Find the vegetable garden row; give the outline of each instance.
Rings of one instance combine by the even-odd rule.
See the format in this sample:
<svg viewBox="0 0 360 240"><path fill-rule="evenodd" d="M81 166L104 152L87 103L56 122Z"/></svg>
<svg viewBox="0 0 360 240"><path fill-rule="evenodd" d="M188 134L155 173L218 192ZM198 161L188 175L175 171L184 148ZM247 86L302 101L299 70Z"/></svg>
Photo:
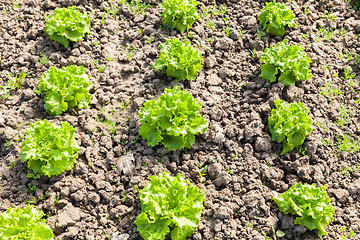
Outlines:
<svg viewBox="0 0 360 240"><path fill-rule="evenodd" d="M172 80L172 88L165 88L158 98L134 104L131 111L137 115L138 127L134 127L136 137L129 137L126 149L122 137L116 137L120 130L107 116L100 114L103 118L96 117L97 122L106 126L112 134L99 133L100 140L90 139L89 135L96 134L96 128L84 132L80 138L73 122L82 121L90 116L85 112L103 98L101 112L113 99L104 97L104 92L94 95L94 82L89 74L89 64L61 64L61 68L49 64L34 87L33 93L27 92L32 98L44 98L40 105L47 111L43 118L30 123L19 139L19 159L26 168L29 190L37 180L50 185L63 177L85 158L89 167L82 167L82 177L92 168L91 157L84 147L95 143L106 144L102 137L116 138L118 143L105 146L107 153L103 165L115 162L110 168L122 176L112 182L123 182L117 187L121 190L122 198L117 200L127 204L129 208L120 214L114 202L97 185L97 180L92 180L98 190L91 194L92 210L98 211L98 204L110 205L115 209L105 218L99 217L100 226L111 220L115 222L115 215L119 214L116 226L133 223L138 233L123 232L109 236L78 236L79 229L70 235L70 228L75 228L80 217L68 215L73 221L61 224L61 217L54 214L54 207L43 207L44 212L22 202L20 207L13 203L0 216L0 239L138 239L140 235L144 239L185 239L191 237L195 239L245 239L237 230L229 235L207 235L201 218L227 219L231 216L248 219L259 220L259 216L250 217L252 210L241 211L241 204L231 213L221 213L221 206L212 214L207 211L210 207L207 198L211 194L202 184L208 175L218 189L225 188L231 175L247 179L245 174L231 172L223 173L218 158L198 164L195 173L172 158L181 152L184 163L189 152L202 150L198 143L207 144L207 131L215 133L214 141L221 152L224 146L233 152L219 125L212 123L216 116L206 117L202 108L212 109L185 89L201 78L203 67L212 68L209 58L202 57L203 46L193 47L195 39L189 35L196 24L211 11L216 11L216 7L201 8L202 16L197 1L166 0L160 5L162 9L161 20L172 38L162 42L155 62L151 65L159 76ZM331 240L334 235L326 228L331 225L338 208L338 202L344 203L343 191L334 191L328 196L326 180L316 177L316 150L306 154L307 147L311 149L313 145L308 143L316 128L313 118L318 112L312 112L293 94L291 98L289 92L296 86L296 90L303 93L309 89L301 89L303 82L311 82L313 76L311 66L312 62L303 46L281 38L299 25L295 15L287 3L273 1L262 4L261 12L257 17L260 27L256 32L267 36L267 40L273 40L271 46L266 47L258 59L256 46L250 53L253 59L262 64L254 81L262 81L270 89L280 88L288 93L285 101L278 95L266 100L270 104L263 122L268 126L265 131L274 143L261 142L262 138L253 122L241 130L246 136L238 140L239 144L245 143L241 152L226 154L231 162L253 160L249 155L254 148L267 154L266 167L260 169L264 186L268 182L276 188L267 199L268 206L276 204L275 211L279 218L290 218L287 228L284 223L275 224L265 231L258 229L246 239L314 239L318 237ZM78 10L76 6L54 8L54 12L46 13L46 25L44 30L50 40L59 43L58 48L62 51L81 43L92 32L91 19L85 11ZM167 166L168 170L149 176L150 180L141 190L132 182L140 172L138 161L130 152L138 147L128 145L139 141L148 146L140 150L140 154L156 149L158 157L166 159L168 165L154 157L157 164ZM70 199L59 202L59 198L68 195L61 190L59 194L48 197L43 190L35 194L41 199L34 201L35 205L42 200L51 199L63 214L69 205L81 206L85 198L73 192ZM299 170L302 166L298 159L312 162L313 171L309 176L297 169L298 177L287 177L286 187L277 181L284 178L284 170L271 170L271 163L290 172L295 164ZM8 84L0 88L0 93L5 103L21 86L27 75L20 75L9 80ZM356 138L343 134L343 145L337 144L342 152L353 153L353 161L359 160L358 152L360 148ZM125 16L127 6L133 11L146 11L146 4L134 0L127 4L124 0L119 6ZM135 196L130 203L124 188L130 188L138 195L141 210L138 214L132 213ZM340 239L357 237L356 233L360 228L349 224L341 229ZM356 122L357 112L345 117L340 113L339 127L345 127L352 121ZM357 202L360 187L356 180L347 191L356 196L351 201ZM101 4L109 13L118 7L111 2ZM351 84L352 95L358 93L358 81ZM256 111L252 107L251 116L259 116L263 110ZM94 72L103 73L106 69L98 65ZM183 171L189 170L191 174L181 174L171 162ZM231 38L231 30L224 28L226 37ZM251 80L242 87L251 90ZM133 215L127 222L121 221L126 215ZM258 210L262 206L260 202L252 207ZM128 104L122 101L121 109L126 109ZM5 128L4 135L9 136L9 128ZM250 198L244 202L251 202L251 195L242 194ZM117 149L114 156L107 152ZM104 13L100 24L106 22ZM189 40L181 40L186 33ZM231 139L231 130L225 135ZM129 125L135 120L126 119ZM351 168L354 178L357 171ZM149 163L143 162L143 167L148 167ZM202 89L196 89L200 97ZM70 122L61 116L69 116ZM202 235L197 229L200 223ZM218 47L222 52L227 47ZM240 41L240 34L234 39ZM360 127L354 130L358 135ZM240 160L235 153L242 155ZM46 213L47 218L48 226L44 218ZM112 12L115 18L118 12ZM359 97L353 101L358 103ZM87 122L81 128L86 128ZM318 120L317 127L321 128ZM143 12L143 16L150 16ZM255 136L257 140L250 140Z"/></svg>

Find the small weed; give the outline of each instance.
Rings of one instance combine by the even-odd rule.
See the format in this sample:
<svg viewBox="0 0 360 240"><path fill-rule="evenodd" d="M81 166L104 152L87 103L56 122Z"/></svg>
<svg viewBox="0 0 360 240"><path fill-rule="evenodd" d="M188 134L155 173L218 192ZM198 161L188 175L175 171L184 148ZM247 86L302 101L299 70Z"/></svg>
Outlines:
<svg viewBox="0 0 360 240"><path fill-rule="evenodd" d="M201 171L198 171L199 175L197 179L197 183L199 181L201 183L203 182L205 178L203 177L207 174L206 173L208 167L206 164L205 167L202 168Z"/></svg>
<svg viewBox="0 0 360 240"><path fill-rule="evenodd" d="M96 118L96 120L99 124L104 125L105 125L110 132L114 135L119 127L116 124L113 119L109 117L104 117L106 118Z"/></svg>
<svg viewBox="0 0 360 240"><path fill-rule="evenodd" d="M25 190L31 194L33 194L36 190L36 186L34 185L29 184L27 185L28 189Z"/></svg>
<svg viewBox="0 0 360 240"><path fill-rule="evenodd" d="M360 146L358 142L354 142L351 137L350 135L346 134L343 135L343 140L342 140L338 137L336 137L338 142L338 150L339 152L343 152L344 151L349 153L352 152L357 152L360 148Z"/></svg>
<svg viewBox="0 0 360 240"><path fill-rule="evenodd" d="M111 169L115 171L117 170L117 167L115 165L111 165Z"/></svg>
<svg viewBox="0 0 360 240"><path fill-rule="evenodd" d="M224 26L224 30L227 37L231 37L230 36L232 32L230 24L228 24L225 28Z"/></svg>
<svg viewBox="0 0 360 240"><path fill-rule="evenodd" d="M129 100L126 102L125 102L122 100L121 99L120 106L123 110L124 109L127 107L130 102L130 100Z"/></svg>
<svg viewBox="0 0 360 240"><path fill-rule="evenodd" d="M101 64L97 66L98 70L99 73L105 72L104 71L108 66L104 64Z"/></svg>
<svg viewBox="0 0 360 240"><path fill-rule="evenodd" d="M342 102L341 104L341 108L339 110L340 114L340 118L336 121L336 124L340 127L342 127L346 125L351 121L351 117L353 116L353 112L352 108L347 109L345 105Z"/></svg>
<svg viewBox="0 0 360 240"><path fill-rule="evenodd" d="M10 71L9 73L8 71L9 79L6 86L0 86L0 96L4 99L8 98L10 96L9 92L12 90L19 89L20 87L23 83L26 76L26 75L27 74L22 71L18 76L14 76Z"/></svg>
<svg viewBox="0 0 360 240"><path fill-rule="evenodd" d="M207 19L206 26L207 27L213 30L215 30L215 25L211 20Z"/></svg>
<svg viewBox="0 0 360 240"><path fill-rule="evenodd" d="M125 202L127 198L127 195L123 190L121 194L122 196L120 200L122 201L120 202Z"/></svg>
<svg viewBox="0 0 360 240"><path fill-rule="evenodd" d="M254 48L253 50L249 50L253 57L256 58L257 56L256 49Z"/></svg>
<svg viewBox="0 0 360 240"><path fill-rule="evenodd" d="M341 174L344 176L346 176L350 175L350 172L351 174L354 170L352 166L350 167L346 167L342 166Z"/></svg>
<svg viewBox="0 0 360 240"><path fill-rule="evenodd" d="M257 37L256 35L257 39L263 40L262 39L266 36L266 32L262 30L259 30L258 28L257 33Z"/></svg>
<svg viewBox="0 0 360 240"><path fill-rule="evenodd" d="M344 240L348 238L352 237L356 235L353 230L349 229L349 233L345 235L345 232L347 228L345 226L341 226L343 227L340 227L341 233L341 235L339 240Z"/></svg>
<svg viewBox="0 0 360 240"><path fill-rule="evenodd" d="M41 53L40 55L39 62L40 64L45 65L49 62L49 59L45 54Z"/></svg>
<svg viewBox="0 0 360 240"><path fill-rule="evenodd" d="M304 10L304 14L307 15L310 13L310 12L305 5Z"/></svg>
<svg viewBox="0 0 360 240"><path fill-rule="evenodd" d="M334 99L336 96L343 95L343 93L340 87L339 87L335 84L330 81L326 81L325 83L325 87L320 88L318 93L330 99Z"/></svg>

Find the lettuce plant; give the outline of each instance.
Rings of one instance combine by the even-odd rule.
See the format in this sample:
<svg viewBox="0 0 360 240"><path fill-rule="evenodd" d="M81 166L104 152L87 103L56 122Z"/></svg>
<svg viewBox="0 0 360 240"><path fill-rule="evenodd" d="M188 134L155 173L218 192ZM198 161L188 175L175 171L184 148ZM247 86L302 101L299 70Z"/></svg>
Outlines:
<svg viewBox="0 0 360 240"><path fill-rule="evenodd" d="M5 240L25 239L28 240L50 240L54 239L54 234L50 228L42 218L45 214L41 211L37 211L34 207L28 205L22 209L17 206L8 209L4 212L0 214L0 239Z"/></svg>
<svg viewBox="0 0 360 240"><path fill-rule="evenodd" d="M278 77L278 81L284 83L285 86L291 86L295 85L295 82L309 79L313 75L309 71L309 63L311 63L311 59L308 57L304 51L304 48L300 45L288 45L288 39L284 39L283 41L278 43L277 45L266 48L264 52L261 56L260 60L265 62L261 67L261 74L260 76L270 82L275 82Z"/></svg>
<svg viewBox="0 0 360 240"><path fill-rule="evenodd" d="M196 6L198 5L198 2L194 0L189 0L185 1L181 0L166 0L162 3L164 11L162 15L165 24L171 27L177 29L181 33L183 33L189 29L196 20L200 18L199 14L196 10Z"/></svg>
<svg viewBox="0 0 360 240"><path fill-rule="evenodd" d="M138 216L135 222L137 228L141 235L146 240L164 240L166 235L169 234L170 238L174 240L185 240L193 234L195 229L199 223L202 211L204 208L203 204L204 200L204 192L199 193L199 189L193 184L182 178L180 172L176 177L172 177L167 173L163 173L158 176L155 175L150 177L151 181L139 192L139 196L141 203L141 212Z"/></svg>
<svg viewBox="0 0 360 240"><path fill-rule="evenodd" d="M187 41L183 43L178 39L172 39L171 41L167 40L164 44L161 45L160 55L155 64L155 69L160 70L168 76L176 78L178 80L188 80L192 81L196 79L198 73L202 68L201 62L202 60L200 51L196 49Z"/></svg>
<svg viewBox="0 0 360 240"><path fill-rule="evenodd" d="M69 40L75 42L79 42L84 38L86 33L90 33L90 24L91 20L86 13L82 13L76 9L76 6L72 6L67 8L56 8L54 14L46 16L46 26L45 31L49 36L49 40L54 40L61 44L66 48L69 46Z"/></svg>
<svg viewBox="0 0 360 240"><path fill-rule="evenodd" d="M294 14L291 9L288 8L286 4L282 3L278 3L274 1L272 2L266 2L266 6L263 7L262 11L259 16L258 19L260 21L260 25L263 26L263 30L272 35L279 36L283 36L285 33L285 26L293 27L297 26L296 25L294 21Z"/></svg>
<svg viewBox="0 0 360 240"><path fill-rule="evenodd" d="M273 141L282 142L283 144L283 148L280 155L282 155L302 145L305 139L305 137L311 133L313 129L312 124L312 119L308 115L309 110L305 108L303 103L299 102L288 103L282 100L276 100L274 103L276 108L272 110L272 115L268 119L268 123L271 136Z"/></svg>
<svg viewBox="0 0 360 240"><path fill-rule="evenodd" d="M25 140L20 145L21 151L20 158L23 163L26 162L29 169L34 172L27 175L30 178L38 178L44 175L50 177L53 175L57 175L65 171L73 168L80 148L75 139L75 133L76 129L66 122L62 122L60 126L51 123L46 120L39 120L35 123L31 123L29 127L25 132L26 136Z"/></svg>
<svg viewBox="0 0 360 240"><path fill-rule="evenodd" d="M80 109L86 108L90 102L91 96L89 92L92 86L90 78L85 72L85 68L82 66L77 66L73 65L58 69L52 66L43 74L39 83L37 93L46 95L44 99L45 104L44 107L50 115L58 115L70 108L78 107Z"/></svg>
<svg viewBox="0 0 360 240"><path fill-rule="evenodd" d="M202 133L209 127L207 121L198 114L202 104L189 93L181 90L179 86L176 86L172 89L165 89L165 93L156 101L153 99L144 103L144 107L141 108L139 113L141 125L138 133L146 140L148 145L152 147L160 143L164 145L164 147L172 151L185 147L187 148L191 148L195 141L195 134Z"/></svg>
<svg viewBox="0 0 360 240"><path fill-rule="evenodd" d="M326 190L327 186L322 186L318 189L315 184L310 185L306 183L305 184L299 183L289 188L286 192L279 194L276 198L276 196L272 199L278 204L279 210L285 214L292 214L297 216L294 222L296 224L302 225L306 227L310 230L314 230L315 229L319 230L318 236L320 237L327 234L326 229L327 225L333 220L333 214L335 211L335 207L331 205L331 200L328 196Z"/></svg>

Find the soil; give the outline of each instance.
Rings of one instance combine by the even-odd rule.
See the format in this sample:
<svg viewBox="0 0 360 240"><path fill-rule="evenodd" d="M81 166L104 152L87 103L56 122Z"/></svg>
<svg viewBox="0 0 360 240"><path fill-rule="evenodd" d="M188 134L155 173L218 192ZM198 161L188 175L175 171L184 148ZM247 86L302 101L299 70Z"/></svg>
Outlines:
<svg viewBox="0 0 360 240"><path fill-rule="evenodd" d="M16 75L22 71L28 74L19 90L13 90L9 98L0 100L0 187L0 212L15 205L31 204L46 213L47 221L58 239L141 239L134 222L140 210L138 192L149 181L148 176L166 171L175 175L179 172L206 192L205 209L199 225L191 239L249 239L253 240L278 239L317 239L317 231L308 231L305 227L293 224L294 217L282 214L272 199L274 195L285 191L291 186L299 182L315 183L319 186L326 184L328 193L336 210L333 220L327 228L329 234L322 239L337 239L353 230L357 235L349 239L360 239L360 152L339 151L339 143L347 133L355 143L360 141L359 81L360 74L358 62L349 55L360 53L360 17L353 5L344 0L301 0L285 1L296 15L297 27L288 29L283 37L259 36L260 27L256 18L265 4L263 0L199 1L198 12L213 5L227 7L226 14L209 14L196 21L188 33L181 34L166 27L161 18L161 4L153 0L144 0L152 6L142 14L132 10L125 4L115 16L105 13L110 1L98 0L81 0L58 1L24 0L20 1L2 0L0 4L0 85L4 86L8 79L8 71ZM203 103L201 113L209 122L209 130L198 136L192 148L171 152L161 146L150 148L138 134L139 124L138 112L144 101L159 98L164 89L180 85ZM75 169L50 178L42 177L37 180L28 179L26 165L19 161L20 143L28 125L38 119L47 119L52 123L68 122L77 128L77 140L82 148ZM36 95L33 91L41 76L51 66L61 67L72 64L85 65L93 83L92 99L88 108L81 110L71 110L59 116L49 116L44 109L43 97ZM261 63L258 58L265 49L285 38L292 44L301 44L312 61L311 68L312 78L287 88L282 83L269 83L259 77ZM282 145L271 141L267 121L274 103L278 99L303 102L309 110L314 122L314 131L305 139L304 148L280 156ZM178 82L156 71L153 66L159 54L160 44L174 37L188 40L202 52L204 67L194 82ZM58 7L65 7L74 5L90 14L92 21L91 32L80 43L71 43L68 49L49 39L45 32L45 15ZM330 81L344 93L330 98L318 93ZM353 111L341 127L338 123L342 106ZM114 120L116 127L114 132L96 119L105 118ZM344 68L352 66L355 76L352 84L345 76ZM333 36L326 37L320 30L326 28L333 29ZM199 171L207 165L207 172L203 179L199 179ZM98 71L98 64L108 65L102 73ZM285 237L280 238L275 235L278 230L285 232ZM127 168L125 162L133 162L133 168ZM224 29L229 26L231 33L227 36ZM341 233L341 227L346 227L345 233Z"/></svg>

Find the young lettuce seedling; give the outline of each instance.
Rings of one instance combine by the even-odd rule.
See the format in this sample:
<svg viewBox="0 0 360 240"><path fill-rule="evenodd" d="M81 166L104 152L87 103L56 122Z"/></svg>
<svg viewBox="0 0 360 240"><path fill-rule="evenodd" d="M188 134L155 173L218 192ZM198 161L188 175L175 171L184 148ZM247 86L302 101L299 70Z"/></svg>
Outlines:
<svg viewBox="0 0 360 240"><path fill-rule="evenodd" d="M46 26L45 31L49 36L50 40L54 40L61 44L66 48L69 46L69 41L78 42L84 38L86 33L90 33L90 24L91 20L86 13L82 13L76 9L76 6L72 6L67 8L56 8L54 14L46 16Z"/></svg>
<svg viewBox="0 0 360 240"><path fill-rule="evenodd" d="M282 100L276 100L274 103L276 108L272 110L272 115L268 119L269 128L271 136L273 141L282 142L283 144L283 148L280 154L282 155L302 145L305 139L305 137L311 133L313 129L312 124L313 124L312 120L308 115L309 110L305 108L303 103L299 102L288 103Z"/></svg>
<svg viewBox="0 0 360 240"><path fill-rule="evenodd" d="M80 148L75 139L75 133L76 129L66 122L62 122L60 126L50 123L45 119L30 124L29 128L25 130L26 138L20 145L21 150L20 159L23 163L26 162L29 169L34 172L27 175L30 178L38 178L44 175L50 177L53 175L57 175L67 170L72 169L78 156L78 152Z"/></svg>
<svg viewBox="0 0 360 240"><path fill-rule="evenodd" d="M294 222L296 224L302 225L306 227L310 230L314 230L315 229L319 230L318 235L320 237L327 234L326 229L327 225L333 220L333 214L335 211L335 207L331 204L331 200L328 196L326 190L327 187L325 185L317 188L315 184L310 185L306 183L305 184L299 183L292 186L287 191L276 196L272 199L278 204L279 210L285 214L292 214L297 216Z"/></svg>
<svg viewBox="0 0 360 240"><path fill-rule="evenodd" d="M146 140L148 145L153 147L161 143L166 148L172 151L184 148L191 148L195 141L195 135L203 132L208 129L208 124L206 120L200 116L199 111L201 108L201 102L193 97L190 93L181 90L179 86L176 86L172 89L165 89L165 93L157 101L154 99L144 103L144 107L141 108L139 114L141 125L138 133Z"/></svg>
<svg viewBox="0 0 360 240"><path fill-rule="evenodd" d="M184 32L189 30L192 25L196 20L200 18L200 16L196 10L196 6L198 5L198 2L194 0L189 0L185 1L181 0L166 0L162 3L164 11L162 15L165 24L173 28L177 29L180 33L184 33Z"/></svg>
<svg viewBox="0 0 360 240"><path fill-rule="evenodd" d="M34 90L38 94L44 94L46 95L44 99L45 104L44 107L49 115L58 115L70 108L78 107L80 109L86 108L90 102L91 96L89 92L92 86L90 78L85 72L85 68L82 66L77 66L73 65L58 69L52 66L42 76L38 86L38 90Z"/></svg>
<svg viewBox="0 0 360 240"><path fill-rule="evenodd" d="M41 211L38 211L30 205L28 205L22 209L17 206L8 209L4 212L0 214L0 238L5 240L9 239L24 239L33 240L37 239L46 240L50 240L54 239L54 234L50 228L42 218L45 214Z"/></svg>
<svg viewBox="0 0 360 240"><path fill-rule="evenodd" d="M261 66L261 73L260 77L264 78L269 82L274 82L277 80L280 82L284 83L285 86L293 86L298 81L310 79L312 75L309 71L309 63L311 63L311 59L308 57L304 51L304 48L300 45L288 45L288 39L284 39L283 41L278 43L277 45L266 48L264 52L261 56L260 61L266 62Z"/></svg>
<svg viewBox="0 0 360 240"><path fill-rule="evenodd" d="M198 75L198 73L202 68L201 62L202 60L200 51L194 48L188 41L182 42L178 39L172 39L171 41L167 40L164 44L161 45L160 55L155 64L155 69L160 70L168 76L173 77L178 80L187 80L191 81L195 80Z"/></svg>
<svg viewBox="0 0 360 240"><path fill-rule="evenodd" d="M184 240L189 237L194 233L194 229L198 226L204 206L203 207L204 197L204 192L199 193L199 189L194 184L190 183L188 179L184 180L180 173L175 177L170 176L167 172L162 174L149 177L151 181L139 192L139 196L141 203L141 212L138 216L135 222L137 229L145 240L165 239L165 235L169 235L172 240Z"/></svg>
<svg viewBox="0 0 360 240"><path fill-rule="evenodd" d="M282 3L278 3L274 0L273 2L266 2L266 6L262 9L262 11L259 16L258 19L260 21L260 25L262 25L264 30L272 35L279 36L283 36L285 33L285 26L295 27L296 25L293 19L294 19L294 13L288 8L286 4Z"/></svg>

